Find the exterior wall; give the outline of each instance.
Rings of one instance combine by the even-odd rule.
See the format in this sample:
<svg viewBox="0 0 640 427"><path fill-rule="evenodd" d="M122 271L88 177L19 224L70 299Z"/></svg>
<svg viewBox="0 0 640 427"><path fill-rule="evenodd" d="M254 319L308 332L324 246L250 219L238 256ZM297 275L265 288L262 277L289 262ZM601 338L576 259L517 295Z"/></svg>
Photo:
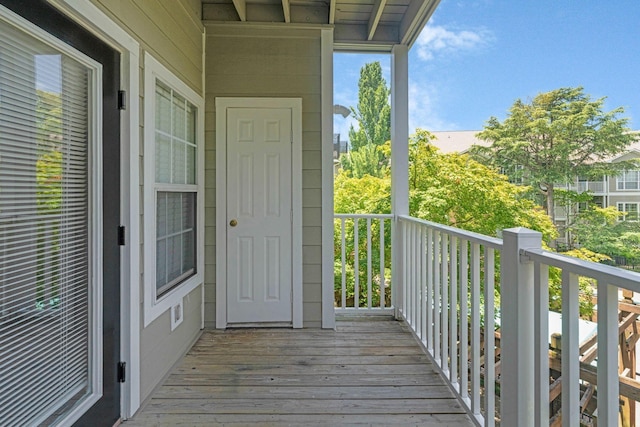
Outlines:
<svg viewBox="0 0 640 427"><path fill-rule="evenodd" d="M144 58L144 52L149 52L189 86L198 93L203 93L203 27L200 20L201 10L199 0L160 0L148 1L112 0L93 0L91 1L138 41L141 47L140 58ZM141 319L140 343L140 400L144 401L200 334L201 314L202 291L201 285L183 299L183 322L172 332L168 310L145 328ZM143 229L144 219L143 187L144 183L143 159L144 129L144 90L143 72L144 60L140 64L140 144L141 159L139 163L141 214L139 231L141 244L141 254L144 253ZM142 257L140 263L140 291L144 298L143 288L144 278ZM145 312L141 303L140 308L140 317Z"/></svg>
<svg viewBox="0 0 640 427"><path fill-rule="evenodd" d="M215 97L302 97L303 129L302 185L303 190L303 327L320 327L322 314L321 305L321 196L321 30L279 29L272 27L206 23L206 99L205 138L206 144L205 173L205 266L205 324L209 327L215 325L215 223L216 217L215 148L216 144L215 123Z"/></svg>

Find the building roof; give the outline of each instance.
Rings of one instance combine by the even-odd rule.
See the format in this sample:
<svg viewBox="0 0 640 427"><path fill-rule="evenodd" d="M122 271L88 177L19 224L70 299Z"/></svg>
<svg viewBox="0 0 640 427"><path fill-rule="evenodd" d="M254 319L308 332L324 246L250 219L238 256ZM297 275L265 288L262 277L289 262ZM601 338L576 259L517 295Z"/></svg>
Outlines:
<svg viewBox="0 0 640 427"><path fill-rule="evenodd" d="M431 142L443 153L452 153L454 152L463 153L467 152L472 145L490 146L490 145L487 141L479 140L476 136L481 130L472 130L470 131L439 131L431 132L436 138ZM640 154L640 139L639 139L628 147L625 153L608 159L608 161L614 161L632 152ZM640 133L640 131L632 131L635 133Z"/></svg>
<svg viewBox="0 0 640 427"><path fill-rule="evenodd" d="M472 130L468 131L441 131L431 132L436 138L431 142L443 153L455 153L453 152L463 153L467 152L472 145L479 145L488 146L488 143L477 138L476 134L480 132L479 130Z"/></svg>
<svg viewBox="0 0 640 427"><path fill-rule="evenodd" d="M211 21L259 23L278 23L291 26L334 25L334 46L336 50L347 51L362 51L389 52L394 45L406 45L410 47L415 41L437 7L441 0L202 0L203 8L203 19Z"/></svg>

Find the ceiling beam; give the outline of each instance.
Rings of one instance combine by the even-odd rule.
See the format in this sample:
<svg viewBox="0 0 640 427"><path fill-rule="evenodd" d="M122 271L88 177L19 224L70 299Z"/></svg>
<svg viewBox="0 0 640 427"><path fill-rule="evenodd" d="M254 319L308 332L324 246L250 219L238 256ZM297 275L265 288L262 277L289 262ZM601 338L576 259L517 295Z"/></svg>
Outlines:
<svg viewBox="0 0 640 427"><path fill-rule="evenodd" d="M285 22L290 24L291 20L291 15L290 0L282 0L282 4Z"/></svg>
<svg viewBox="0 0 640 427"><path fill-rule="evenodd" d="M337 0L330 0L329 11L329 15L328 24L332 25L335 23L335 19L336 5Z"/></svg>
<svg viewBox="0 0 640 427"><path fill-rule="evenodd" d="M247 18L246 9L246 0L232 0L236 10L239 16L241 21L246 22Z"/></svg>
<svg viewBox="0 0 640 427"><path fill-rule="evenodd" d="M368 24L368 33L367 40L372 40L374 36L382 15L384 8L386 4L387 0L376 0L371 13Z"/></svg>

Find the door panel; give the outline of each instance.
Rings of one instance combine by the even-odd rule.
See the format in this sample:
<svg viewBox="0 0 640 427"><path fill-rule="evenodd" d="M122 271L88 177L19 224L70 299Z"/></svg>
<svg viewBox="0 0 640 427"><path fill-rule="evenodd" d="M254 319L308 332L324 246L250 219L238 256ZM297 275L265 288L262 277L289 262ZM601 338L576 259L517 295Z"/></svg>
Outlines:
<svg viewBox="0 0 640 427"><path fill-rule="evenodd" d="M117 239L120 211L120 128L117 94L119 87L119 54L44 1L0 0L1 4L49 33L47 40L63 40L69 52L78 51L100 64L103 76L92 84L93 72L85 80L81 67L74 66L73 61L51 48L41 51L26 49L20 50L3 42L0 46L0 64L3 49L13 49L12 55L33 56L31 63L23 61L21 66L33 69L34 83L31 94L23 98L33 100L36 114L21 116L34 118L30 123L8 113L10 108L5 108L0 131L0 150L6 151L0 157L0 163L34 147L33 170L22 177L26 180L33 180L35 189L33 213L33 229L15 227L6 220L0 225L0 242L27 240L34 235L48 239L49 243L37 238L34 244L34 263L24 271L34 273L36 286L31 291L25 283L22 294L25 309L16 313L15 301L1 300L7 290L15 289L17 281L1 280L18 272L15 265L0 261L0 300L1 309L0 335L34 330L40 317L52 328L55 317L63 319L55 331L45 331L48 336L38 340L39 350L32 347L30 352L34 364L32 370L19 373L18 382L24 386L26 395L36 394L49 402L59 400L54 411L42 411L39 423L54 424L80 407L85 415L77 421L76 425L114 424L120 416L120 385L117 381L116 367L120 357L120 250ZM84 377L79 388L65 394L54 389L62 382L51 376L44 387L30 380L48 378L46 374L36 374L33 369L40 369L55 358L60 360L52 368ZM96 170L93 154L101 148L92 134L96 122L102 124L101 146L102 176L93 176L92 170ZM80 330L84 341L68 341L83 349L68 350L43 347L49 342L61 343ZM33 137L20 140L12 146L6 136L24 125L33 127ZM3 191L9 188L19 199L29 188L2 176L0 182ZM10 79L20 75L5 62L4 76L0 67L0 99L3 85L11 84ZM97 117L98 108L90 107L94 89L102 94L102 114ZM5 197L0 202L0 211L5 212L18 206L15 200ZM24 402L33 406L25 412L33 415L43 407L27 397ZM102 227L94 226L98 213L102 215ZM43 100L57 107L42 110ZM28 29L20 38L26 40L33 38ZM98 265L104 265L102 277L96 275ZM0 349L0 364L4 364L6 353ZM98 400L87 410L83 407L94 398ZM67 289L80 289L72 298ZM25 211L19 219L29 220L29 214ZM15 394L15 389L5 389L0 385L0 390ZM79 242L73 248L66 243L72 240ZM96 380L95 372L102 372L102 378ZM102 294L95 293L101 281ZM91 196L102 193L101 200Z"/></svg>
<svg viewBox="0 0 640 427"><path fill-rule="evenodd" d="M292 267L291 258L292 236L291 214L292 210L291 189L292 158L291 127L291 109L272 109L230 108L227 112L227 220L227 275L228 279L227 298L228 323L292 322Z"/></svg>

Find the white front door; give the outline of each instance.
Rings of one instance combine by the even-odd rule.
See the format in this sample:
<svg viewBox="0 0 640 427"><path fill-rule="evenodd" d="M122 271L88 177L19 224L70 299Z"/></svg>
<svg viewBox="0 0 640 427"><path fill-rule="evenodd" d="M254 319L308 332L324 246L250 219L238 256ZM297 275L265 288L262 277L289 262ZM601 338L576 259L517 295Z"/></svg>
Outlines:
<svg viewBox="0 0 640 427"><path fill-rule="evenodd" d="M228 108L227 114L227 322L233 323L292 322L292 110L285 108Z"/></svg>

